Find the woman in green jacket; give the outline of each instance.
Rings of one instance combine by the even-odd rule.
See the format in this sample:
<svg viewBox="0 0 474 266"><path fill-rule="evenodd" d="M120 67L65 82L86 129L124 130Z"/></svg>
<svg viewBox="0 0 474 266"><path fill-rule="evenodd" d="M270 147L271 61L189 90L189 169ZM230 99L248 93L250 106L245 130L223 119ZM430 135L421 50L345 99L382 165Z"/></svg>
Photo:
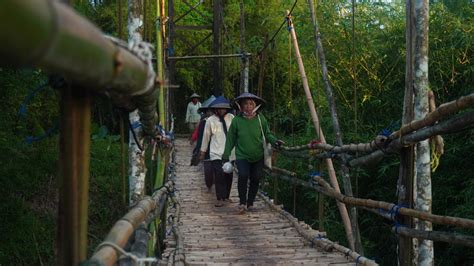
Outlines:
<svg viewBox="0 0 474 266"><path fill-rule="evenodd" d="M266 118L257 112L264 102L263 99L253 94L245 92L234 100L241 113L234 118L228 132L226 140L225 149L222 158L224 161L229 159L231 150L235 147L236 160L236 164L238 171L238 190L240 202L239 205L239 212L243 213L247 210L252 209L259 185L259 181L263 173L264 159L263 150L263 141L262 130L265 137L265 139L275 146L279 146L285 143L277 139L270 131Z"/></svg>

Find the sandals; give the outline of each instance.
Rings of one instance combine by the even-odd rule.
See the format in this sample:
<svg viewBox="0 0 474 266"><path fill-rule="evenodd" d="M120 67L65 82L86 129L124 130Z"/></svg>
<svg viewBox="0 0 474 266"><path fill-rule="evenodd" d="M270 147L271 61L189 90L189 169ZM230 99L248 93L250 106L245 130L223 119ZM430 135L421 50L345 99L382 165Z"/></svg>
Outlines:
<svg viewBox="0 0 474 266"><path fill-rule="evenodd" d="M238 207L238 210L239 214L244 214L247 208L246 209L246 205L242 204L241 203Z"/></svg>
<svg viewBox="0 0 474 266"><path fill-rule="evenodd" d="M223 207L224 206L224 202L222 200L218 200L214 205L216 207Z"/></svg>

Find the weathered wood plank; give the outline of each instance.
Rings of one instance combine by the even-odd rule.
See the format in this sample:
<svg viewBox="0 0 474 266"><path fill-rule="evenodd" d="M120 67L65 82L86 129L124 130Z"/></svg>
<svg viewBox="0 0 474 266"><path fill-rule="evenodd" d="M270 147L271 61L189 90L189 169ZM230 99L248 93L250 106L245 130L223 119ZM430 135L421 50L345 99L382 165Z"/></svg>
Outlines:
<svg viewBox="0 0 474 266"><path fill-rule="evenodd" d="M271 210L262 199L257 199L255 203L255 211L242 215L238 214L237 176L234 176L234 182L231 194L232 203L227 203L224 207L218 208L214 207L215 199L215 192L208 192L204 182L202 165L189 167L191 148L185 139L177 139L176 143L177 157L176 173L177 177L175 183L177 190L176 194L181 206L180 230L184 235L184 251L187 265L247 265L251 264L264 265L355 265L355 261L339 252L328 252L313 247L312 243L300 235L289 220L279 213ZM167 263L166 258L172 253L175 242L171 236L166 241L167 249L164 251L162 265ZM325 232L320 232L321 236L325 236Z"/></svg>

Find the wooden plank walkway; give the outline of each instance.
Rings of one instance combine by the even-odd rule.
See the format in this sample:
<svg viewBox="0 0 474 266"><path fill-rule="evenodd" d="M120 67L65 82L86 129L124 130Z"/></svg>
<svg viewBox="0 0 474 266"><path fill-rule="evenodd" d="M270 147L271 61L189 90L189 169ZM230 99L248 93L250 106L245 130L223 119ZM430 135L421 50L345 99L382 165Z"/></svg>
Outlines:
<svg viewBox="0 0 474 266"><path fill-rule="evenodd" d="M286 265L304 264L309 265L355 265L354 260L339 252L326 252L312 247L311 243L301 236L284 216L270 209L266 203L257 197L255 204L255 210L242 215L237 212L238 198L236 183L238 177L235 176L230 199L234 202L219 208L214 207L215 199L215 191L208 192L204 182L202 163L198 166L189 166L192 149L187 140L182 138L176 140L176 195L181 207L181 222L179 227L184 239L184 251L186 265L273 265L277 264ZM167 248L164 252L162 263L166 263L167 258L174 247L173 235L169 235L166 240Z"/></svg>

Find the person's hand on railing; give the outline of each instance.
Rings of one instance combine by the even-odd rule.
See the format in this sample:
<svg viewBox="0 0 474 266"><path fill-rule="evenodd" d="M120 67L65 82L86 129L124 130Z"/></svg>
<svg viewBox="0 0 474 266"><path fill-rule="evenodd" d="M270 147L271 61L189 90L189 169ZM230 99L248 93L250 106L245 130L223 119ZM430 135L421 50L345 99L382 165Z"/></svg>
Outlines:
<svg viewBox="0 0 474 266"><path fill-rule="evenodd" d="M282 147L280 146L282 146L286 143L284 141L280 140L276 140L275 143L275 147L278 149Z"/></svg>

